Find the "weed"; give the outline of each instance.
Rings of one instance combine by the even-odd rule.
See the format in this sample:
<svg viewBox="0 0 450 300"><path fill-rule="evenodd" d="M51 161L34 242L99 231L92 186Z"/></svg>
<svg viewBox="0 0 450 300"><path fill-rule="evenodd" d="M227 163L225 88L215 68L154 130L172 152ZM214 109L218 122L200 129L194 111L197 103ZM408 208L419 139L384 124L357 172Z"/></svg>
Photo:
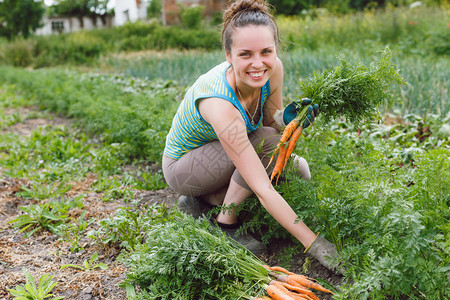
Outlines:
<svg viewBox="0 0 450 300"><path fill-rule="evenodd" d="M56 229L56 234L62 237L63 240L69 242L71 246L70 249L73 253L80 250L84 248L80 245L80 241L85 231L89 225L96 221L93 219L85 222L84 218L86 211L83 211L79 219L75 222L66 223L59 225Z"/></svg>
<svg viewBox="0 0 450 300"><path fill-rule="evenodd" d="M68 199L64 198L36 205L32 205L25 207L18 207L24 213L8 223L14 223L14 227L21 228L20 232L31 230L24 236L29 237L41 228L49 230L54 233L58 233L58 227L62 225L68 218L67 214L70 209L76 207L81 207L83 206L82 202L83 194L73 199Z"/></svg>
<svg viewBox="0 0 450 300"><path fill-rule="evenodd" d="M115 176L113 177L100 178L93 183L92 187L95 192L104 192L104 197L103 195L102 200L106 202L109 201L113 201L119 199L123 199L124 202L128 202L132 199L134 194L130 187L124 185L119 177Z"/></svg>
<svg viewBox="0 0 450 300"><path fill-rule="evenodd" d="M108 266L107 265L103 263L99 263L94 265L95 262L98 258L98 254L99 253L95 252L94 253L89 260L84 260L83 265L79 266L79 265L72 264L68 264L61 266L60 270L68 267L80 269L84 271L89 271L94 269L99 268L102 270L104 270L108 268Z"/></svg>
<svg viewBox="0 0 450 300"><path fill-rule="evenodd" d="M54 275L45 274L40 277L37 283L37 285L32 275L26 271L24 267L23 271L26 277L26 282L25 286L16 286L15 290L11 289L7 289L13 297L17 300L23 300L27 299L34 300L45 300L43 299L56 300L62 299L65 297L61 296L53 297L55 296L49 292L58 284L52 281Z"/></svg>
<svg viewBox="0 0 450 300"><path fill-rule="evenodd" d="M31 182L31 187L29 187L22 185L21 190L16 194L20 197L27 199L31 199L42 200L60 197L66 193L71 190L72 186L67 185L63 182L55 182L50 184L39 182L33 181L35 182Z"/></svg>
<svg viewBox="0 0 450 300"><path fill-rule="evenodd" d="M44 203L46 204L35 205L31 205L27 207L20 207L18 208L25 213L21 215L8 223L15 223L14 226L20 228L20 232L23 232L32 229L24 236L29 237L41 228L49 230L53 232L57 232L57 227L63 223L67 219L67 215L62 214L58 214L52 211L51 203Z"/></svg>
<svg viewBox="0 0 450 300"><path fill-rule="evenodd" d="M139 201L135 200L130 207L122 207L118 209L116 214L114 217L102 219L99 223L99 229L88 233L88 237L92 238L97 244L109 244L120 243L120 246L124 248L134 250L136 246L142 243L145 238L146 231L155 224L162 223L172 219L177 215L177 211L169 210L165 204L160 204L144 205L143 207L139 207Z"/></svg>
<svg viewBox="0 0 450 300"><path fill-rule="evenodd" d="M135 181L135 188L139 189L148 190L157 190L162 189L168 186L164 179L164 176L160 173L145 172L141 172L137 175L141 178Z"/></svg>

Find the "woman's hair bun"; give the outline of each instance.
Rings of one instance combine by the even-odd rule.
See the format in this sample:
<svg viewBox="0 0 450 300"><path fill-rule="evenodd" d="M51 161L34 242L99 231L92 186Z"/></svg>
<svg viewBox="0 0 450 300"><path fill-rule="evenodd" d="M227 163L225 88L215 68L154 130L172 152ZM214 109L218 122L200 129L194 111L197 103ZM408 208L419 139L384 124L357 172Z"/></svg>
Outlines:
<svg viewBox="0 0 450 300"><path fill-rule="evenodd" d="M228 6L227 10L223 13L223 22L226 24L230 22L237 14L243 11L260 11L264 13L270 14L268 5L266 1L262 0L232 0L228 2Z"/></svg>
<svg viewBox="0 0 450 300"><path fill-rule="evenodd" d="M243 27L251 25L261 25L270 26L274 32L274 39L278 44L278 28L270 12L270 5L264 0L236 0L234 1L229 1L226 9L223 14L223 19L222 42L225 50L229 53L231 48L232 40L232 30L239 27Z"/></svg>

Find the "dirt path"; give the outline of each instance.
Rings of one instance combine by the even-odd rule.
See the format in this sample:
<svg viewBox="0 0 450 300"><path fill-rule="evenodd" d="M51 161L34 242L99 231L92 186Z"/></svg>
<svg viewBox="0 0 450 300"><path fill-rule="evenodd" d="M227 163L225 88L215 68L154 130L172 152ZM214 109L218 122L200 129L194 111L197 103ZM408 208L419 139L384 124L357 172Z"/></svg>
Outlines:
<svg viewBox="0 0 450 300"><path fill-rule="evenodd" d="M25 285L24 267L36 279L45 274L50 274L54 276L53 281L58 283L53 292L56 296L63 296L67 299L127 299L125 290L118 285L125 279L126 267L115 260L120 252L120 248L104 247L92 243L91 239L84 237L81 242L84 249L78 252L71 252L69 244L60 240L57 235L43 230L36 232L33 236L26 238L24 233L20 233L8 223L22 214L18 207L37 203L37 201L18 198L17 193L23 185L27 186L29 182L8 177L4 174L5 170L0 167L0 299L13 299L7 289L13 289L18 285ZM100 220L109 216L113 216L117 208L124 205L123 201L105 202L101 200L103 194L92 192L91 186L96 179L95 175L91 175L81 181L70 183L74 187L66 196L72 199L84 193L83 204L86 211L85 219L93 218ZM29 136L32 131L44 125L64 125L70 127L70 122L64 118L54 117L49 119L43 118L26 118L21 122L10 127L7 130L20 136ZM176 203L178 195L168 188L157 191L141 191L135 190L135 198L147 203L160 203L164 202L170 207ZM311 260L310 271L307 275L316 278L321 278L334 285L339 284L341 280L340 276L335 275L324 268L316 260ZM71 268L60 268L67 264L83 265L84 260L89 260L95 251L99 254L98 261L109 265L105 271L98 268L87 271ZM269 251L270 256L263 259L270 264L278 264L278 253L287 246L286 241L271 244ZM294 263L291 271L300 272L306 257L303 253L291 258ZM18 110L11 110L7 113L25 115L33 111L29 108ZM71 217L78 218L81 213L81 209L72 209ZM325 296L321 299L331 299L331 297Z"/></svg>

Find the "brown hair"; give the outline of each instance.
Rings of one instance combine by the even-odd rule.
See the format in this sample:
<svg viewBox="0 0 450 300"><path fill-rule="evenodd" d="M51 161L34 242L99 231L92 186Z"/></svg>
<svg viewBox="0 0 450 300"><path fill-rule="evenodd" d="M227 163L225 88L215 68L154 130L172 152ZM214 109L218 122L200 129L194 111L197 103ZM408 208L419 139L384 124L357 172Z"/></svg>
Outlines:
<svg viewBox="0 0 450 300"><path fill-rule="evenodd" d="M222 45L227 53L231 53L232 38L232 34L235 28L244 27L252 25L258 25L269 26L273 31L275 41L278 46L279 40L278 27L269 10L269 4L264 0L238 0L236 1L229 1L228 8L224 11L223 16Z"/></svg>

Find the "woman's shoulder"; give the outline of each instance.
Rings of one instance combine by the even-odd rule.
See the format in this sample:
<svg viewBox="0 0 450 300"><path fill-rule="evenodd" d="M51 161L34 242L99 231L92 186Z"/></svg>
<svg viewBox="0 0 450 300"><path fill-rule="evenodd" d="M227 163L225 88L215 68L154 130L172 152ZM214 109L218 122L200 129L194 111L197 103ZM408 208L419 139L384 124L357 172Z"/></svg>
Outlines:
<svg viewBox="0 0 450 300"><path fill-rule="evenodd" d="M227 61L225 61L215 66L201 76L200 77L199 79L206 79L214 77L222 76L226 69L228 69L230 65Z"/></svg>

